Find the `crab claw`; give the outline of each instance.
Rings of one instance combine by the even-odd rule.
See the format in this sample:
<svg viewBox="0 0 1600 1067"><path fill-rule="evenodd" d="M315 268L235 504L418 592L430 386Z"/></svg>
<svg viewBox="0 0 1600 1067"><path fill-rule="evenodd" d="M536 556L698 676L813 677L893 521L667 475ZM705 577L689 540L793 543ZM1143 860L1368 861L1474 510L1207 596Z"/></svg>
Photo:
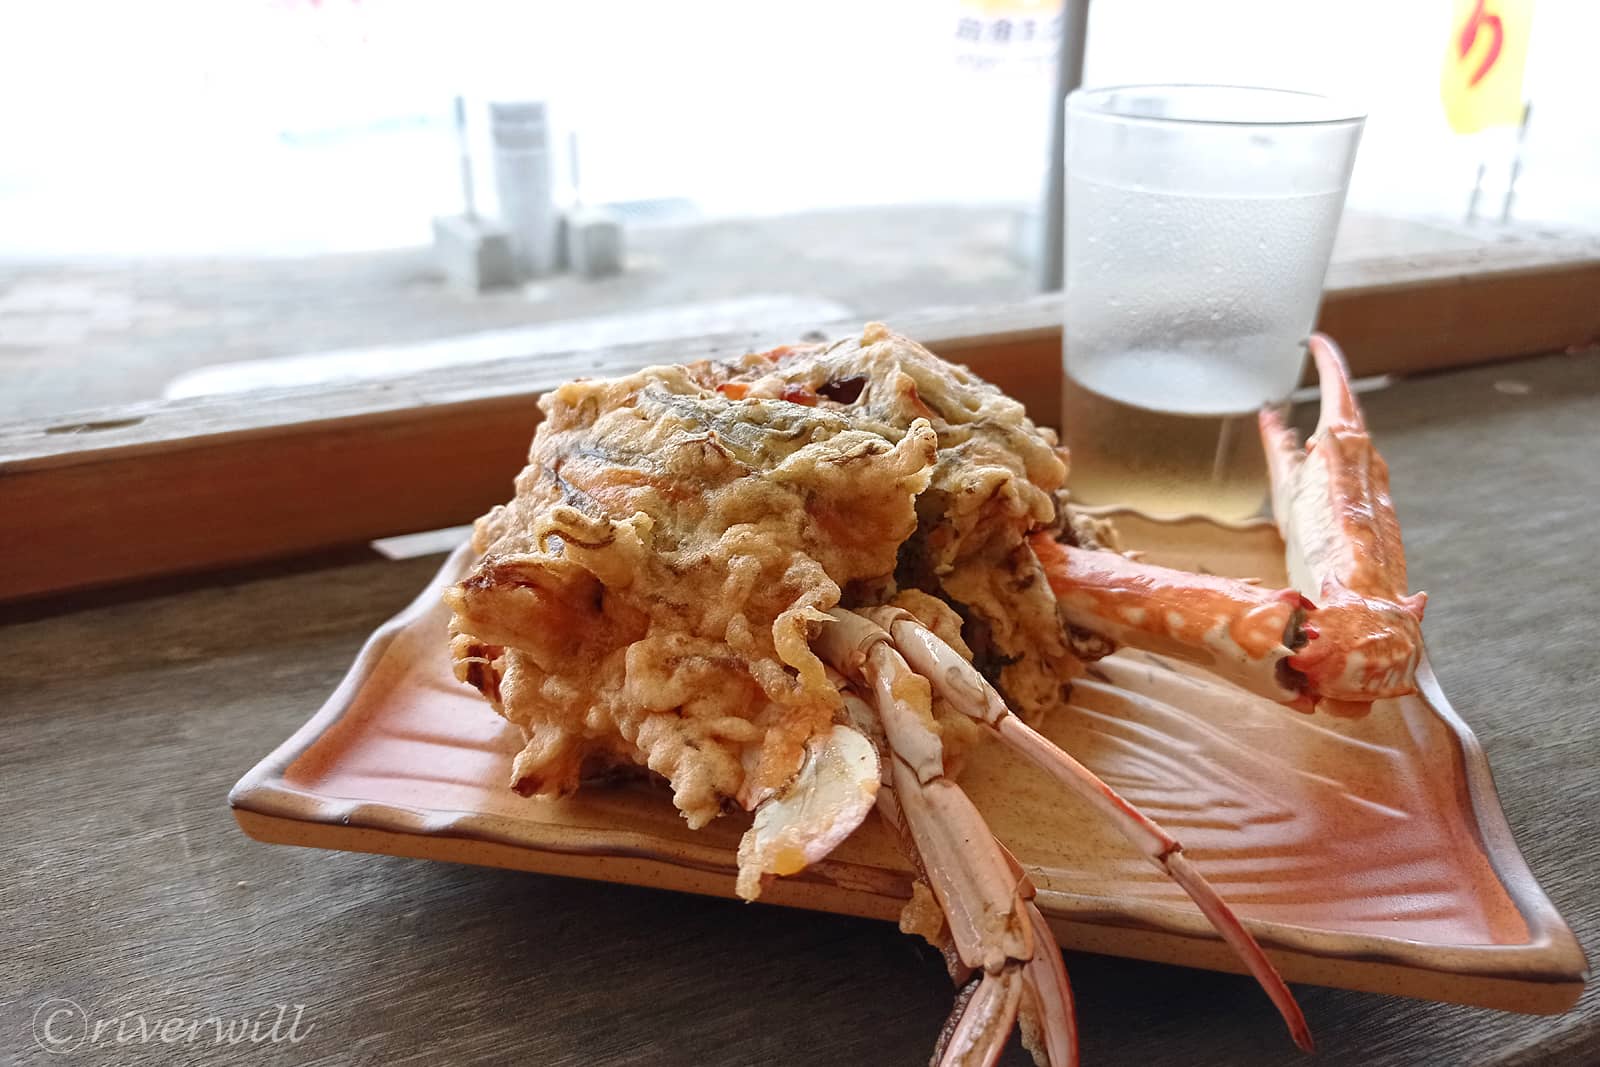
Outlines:
<svg viewBox="0 0 1600 1067"><path fill-rule="evenodd" d="M1291 590L1270 590L1250 583L1156 566L1112 552L1059 543L1043 530L1028 538L1051 587L1063 622L1123 644L1193 661L1254 692L1307 713L1317 709L1351 717L1367 713L1373 701L1412 693L1422 650L1420 627L1426 596L1406 593L1406 568L1398 522L1389 493L1387 466L1373 446L1352 393L1341 354L1327 337L1317 334L1309 343L1323 386L1319 426L1303 450L1277 410L1265 408L1258 417L1272 486L1272 511L1285 543Z"/></svg>
<svg viewBox="0 0 1600 1067"><path fill-rule="evenodd" d="M1124 645L1186 659L1271 700L1309 709L1304 679L1289 662L1295 651L1306 643L1303 623L1313 605L1295 590L1274 590L1232 579L1177 570L1132 559L1116 552L1083 548L1057 542L1044 531L1029 536L1029 542L1056 597L1061 620Z"/></svg>
<svg viewBox="0 0 1600 1067"><path fill-rule="evenodd" d="M1318 426L1303 450L1277 410L1263 408L1259 420L1272 488L1272 511L1286 546L1289 575L1294 586L1317 605L1303 625L1310 642L1288 658L1288 665L1305 676L1307 690L1325 710L1359 715L1374 700L1405 695L1415 691L1415 673L1422 651L1420 627L1426 594L1407 595L1406 565L1399 526L1390 495L1387 465L1375 449L1349 385L1345 361L1331 338L1313 333L1308 344L1319 375L1322 397Z"/></svg>

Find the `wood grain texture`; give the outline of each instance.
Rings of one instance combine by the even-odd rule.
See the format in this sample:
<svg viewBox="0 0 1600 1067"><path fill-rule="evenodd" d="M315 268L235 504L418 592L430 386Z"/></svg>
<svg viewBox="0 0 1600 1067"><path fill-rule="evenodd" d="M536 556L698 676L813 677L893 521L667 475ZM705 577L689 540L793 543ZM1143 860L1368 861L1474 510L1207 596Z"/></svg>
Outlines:
<svg viewBox="0 0 1600 1067"><path fill-rule="evenodd" d="M1423 372L1581 346L1600 339L1600 238L1580 238L1525 245L1488 245L1479 249L1342 264L1331 269L1318 328L1340 340L1357 375Z"/></svg>
<svg viewBox="0 0 1600 1067"><path fill-rule="evenodd" d="M8 805L0 887L0 1063L164 1063L745 1065L759 1063L923 1064L951 996L933 955L888 925L487 869L263 846L239 833L225 805L228 786L299 724L336 683L368 632L409 600L439 563L431 558L224 578L131 600L60 600L0 629L0 789ZM1600 942L1600 721L1594 714L1593 531L1600 522L1600 466L1592 461L1593 424L1600 407L1600 359L1558 356L1410 381L1363 399L1391 468L1416 586L1432 591L1426 632L1443 685L1485 744L1510 823L1534 872L1591 953ZM1261 995L1247 979L1073 953L1067 959L1078 996L1086 1065L1223 1065L1590 1064L1600 1043L1600 992L1591 984L1574 1012L1546 1019L1315 988L1298 990L1322 1049L1315 1061L1297 1057ZM97 1017L249 1014L279 1002L306 1004L312 1035L297 1047L170 1049L152 1045L99 1046L52 1058L33 1045L30 1016L48 996L72 997ZM1509 379L1528 391L1497 391Z"/></svg>
<svg viewBox="0 0 1600 1067"><path fill-rule="evenodd" d="M745 333L434 370L391 380L225 397L149 403L0 427L0 511L16 534L0 560L0 600L278 557L467 521L504 497L537 421L537 394L573 376L617 373L655 362L731 356L796 338ZM1331 278L1320 325L1342 341L1356 373L1415 372L1565 348L1600 337L1600 239L1578 238L1342 265ZM892 325L1026 400L1035 419L1050 424L1058 416L1060 329L1058 297L1043 297L1009 306L897 315ZM842 335L860 323L819 324L818 337Z"/></svg>

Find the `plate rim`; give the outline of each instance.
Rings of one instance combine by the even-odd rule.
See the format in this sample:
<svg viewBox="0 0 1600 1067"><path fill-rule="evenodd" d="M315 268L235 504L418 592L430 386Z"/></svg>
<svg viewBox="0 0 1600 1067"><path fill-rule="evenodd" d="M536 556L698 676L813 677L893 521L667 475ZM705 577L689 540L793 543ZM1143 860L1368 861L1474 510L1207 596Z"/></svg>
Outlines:
<svg viewBox="0 0 1600 1067"><path fill-rule="evenodd" d="M315 714L241 777L227 795L231 809L274 818L431 838L445 837L500 845L547 855L641 859L703 873L727 873L731 900L734 868L724 849L685 842L667 842L622 830L606 832L601 843L585 845L567 839L577 832L536 821L517 822L518 832L506 829L507 820L483 812L421 808L312 793L288 783L285 771L344 718L371 674L401 634L436 609L445 587L459 579L474 556L469 539L450 553L427 584L409 603L370 634L343 677ZM1468 800L1472 835L1528 929L1528 942L1512 945L1463 945L1317 928L1262 919L1243 920L1268 950L1352 963L1383 963L1432 974L1574 988L1559 1011L1576 1001L1590 973L1582 947L1529 868L1507 821L1482 744L1445 696L1424 651L1417 673L1419 693L1453 737ZM1161 935L1220 943L1220 937L1194 910L1167 903L1125 900L1040 888L1036 899L1045 915L1056 922L1133 929ZM902 900L909 895L909 874L829 859L784 881L844 887ZM1196 514L1154 516L1129 507L1084 509L1109 518L1124 514L1157 525L1203 524L1247 534L1275 528L1269 518L1227 522Z"/></svg>

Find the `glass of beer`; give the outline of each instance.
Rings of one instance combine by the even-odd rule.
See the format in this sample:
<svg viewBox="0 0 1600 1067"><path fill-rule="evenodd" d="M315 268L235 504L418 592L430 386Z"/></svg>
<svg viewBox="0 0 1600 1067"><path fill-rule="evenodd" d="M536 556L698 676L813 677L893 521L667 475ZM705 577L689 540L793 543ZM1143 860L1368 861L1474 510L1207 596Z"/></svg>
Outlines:
<svg viewBox="0 0 1600 1067"><path fill-rule="evenodd" d="M1154 514L1198 513L1226 520L1257 514L1266 496L1265 460L1255 423L1259 407L1287 399L1300 377L1365 115L1313 94L1270 89L1195 85L1152 85L1080 90L1069 95L1067 107L1063 438L1071 450L1070 489L1083 504L1126 504Z"/></svg>

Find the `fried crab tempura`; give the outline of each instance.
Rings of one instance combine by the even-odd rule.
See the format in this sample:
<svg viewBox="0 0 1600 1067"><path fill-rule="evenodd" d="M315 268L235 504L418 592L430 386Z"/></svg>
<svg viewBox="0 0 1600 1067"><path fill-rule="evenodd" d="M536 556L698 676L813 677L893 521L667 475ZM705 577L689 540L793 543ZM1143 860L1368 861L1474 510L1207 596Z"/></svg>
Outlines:
<svg viewBox="0 0 1600 1067"><path fill-rule="evenodd" d="M1381 461L1367 442L1332 345L1313 345L1336 420L1300 453L1280 423L1265 418L1281 524L1305 588L1279 591L1142 564L1109 550L1110 531L1065 506L1066 454L1002 392L877 323L857 337L826 346L787 347L729 362L653 367L620 379L571 381L540 401L545 414L512 501L479 519L473 542L484 558L448 595L456 670L526 736L512 779L521 793L560 795L601 771L642 766L663 777L692 827L736 807L756 812L739 850L738 893L754 899L765 880L821 860L875 808L899 833L920 875L904 922L941 948L963 993L939 1047L940 1063L992 1063L1020 1014L1035 1059L1060 1065L1076 1058L1070 996L1055 939L1032 901L1032 884L954 781L967 746L994 737L1083 797L1183 888L1266 988L1303 1048L1311 1044L1302 1016L1270 961L1169 835L1028 725L1061 704L1084 664L1123 643L1185 657L1294 707L1350 711L1410 689L1421 600L1404 598L1404 566ZM1381 568L1354 566L1350 544L1384 549ZM1360 635L1350 650L1318 632Z"/></svg>

